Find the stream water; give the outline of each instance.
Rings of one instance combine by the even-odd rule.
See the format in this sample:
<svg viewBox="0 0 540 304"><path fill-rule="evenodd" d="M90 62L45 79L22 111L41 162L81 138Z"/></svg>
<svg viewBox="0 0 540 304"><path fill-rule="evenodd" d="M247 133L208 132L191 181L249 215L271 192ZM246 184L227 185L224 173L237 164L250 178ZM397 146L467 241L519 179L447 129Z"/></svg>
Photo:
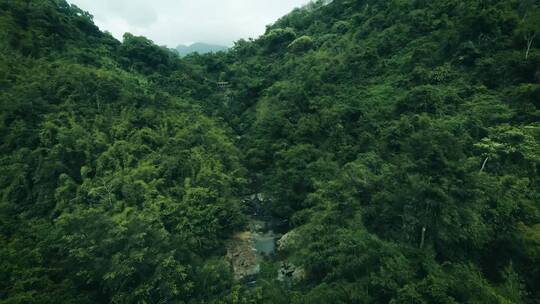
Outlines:
<svg viewBox="0 0 540 304"><path fill-rule="evenodd" d="M276 249L276 242L285 230L285 223L279 219L274 217L265 210L264 202L266 201L264 195L260 194L255 195L251 196L250 200L252 209L250 218L250 229L253 234L254 247L259 255L265 256L272 255Z"/></svg>
<svg viewBox="0 0 540 304"><path fill-rule="evenodd" d="M230 240L227 251L236 277L240 280L251 283L256 283L256 278L260 270L260 266L263 260L272 256L276 251L276 243L286 228L284 222L265 213L263 208L264 201L259 194L251 197L249 201L251 209L249 213L250 217L246 230L237 234L234 238Z"/></svg>
<svg viewBox="0 0 540 304"><path fill-rule="evenodd" d="M263 235L255 235L254 238L254 244L255 248L260 255L270 255L274 253L275 252L276 244L276 235L271 232L271 231Z"/></svg>

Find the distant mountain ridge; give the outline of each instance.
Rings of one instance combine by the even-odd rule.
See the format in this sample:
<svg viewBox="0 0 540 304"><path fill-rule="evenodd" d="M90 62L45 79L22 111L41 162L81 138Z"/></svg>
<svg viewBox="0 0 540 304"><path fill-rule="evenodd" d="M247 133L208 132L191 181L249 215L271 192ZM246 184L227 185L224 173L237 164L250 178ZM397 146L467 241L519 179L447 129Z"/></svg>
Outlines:
<svg viewBox="0 0 540 304"><path fill-rule="evenodd" d="M219 52L220 51L224 51L228 50L228 47L221 45L202 43L195 43L188 46L184 45L179 45L176 49L181 56L185 56L192 53L197 53L202 54Z"/></svg>

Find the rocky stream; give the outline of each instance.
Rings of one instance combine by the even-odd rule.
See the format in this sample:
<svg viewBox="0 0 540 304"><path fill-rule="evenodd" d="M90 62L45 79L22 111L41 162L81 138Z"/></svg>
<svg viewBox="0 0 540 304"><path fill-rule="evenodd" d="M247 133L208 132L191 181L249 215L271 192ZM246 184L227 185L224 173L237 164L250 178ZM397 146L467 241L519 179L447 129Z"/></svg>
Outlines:
<svg viewBox="0 0 540 304"><path fill-rule="evenodd" d="M272 259L274 262L279 263L276 253L290 239L291 233L287 233L287 223L269 215L264 212L263 205L267 199L261 194L257 194L249 197L248 202L252 209L250 213L250 218L246 230L235 234L227 243L227 257L231 264L236 279L249 285L256 285L258 276L261 270L261 263L266 259ZM283 281L290 278L303 276L303 271L282 260L280 269L276 274L276 279Z"/></svg>

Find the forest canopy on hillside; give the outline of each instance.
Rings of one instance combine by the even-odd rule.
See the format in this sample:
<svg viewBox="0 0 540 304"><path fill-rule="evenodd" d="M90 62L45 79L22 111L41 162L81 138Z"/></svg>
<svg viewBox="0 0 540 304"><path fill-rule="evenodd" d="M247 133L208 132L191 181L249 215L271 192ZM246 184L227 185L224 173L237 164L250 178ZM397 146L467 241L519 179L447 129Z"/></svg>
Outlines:
<svg viewBox="0 0 540 304"><path fill-rule="evenodd" d="M180 57L177 52L158 46L147 38L126 33L121 41L98 29L91 14L63 0L0 0L0 303L306 303L540 303L540 4L535 0L353 0L315 1L280 18L260 38L237 41L229 51ZM253 284L237 278L227 247L233 237L251 226L254 208L279 223L284 235L277 252L263 258ZM278 276L284 265L293 265L302 274L288 280Z"/></svg>

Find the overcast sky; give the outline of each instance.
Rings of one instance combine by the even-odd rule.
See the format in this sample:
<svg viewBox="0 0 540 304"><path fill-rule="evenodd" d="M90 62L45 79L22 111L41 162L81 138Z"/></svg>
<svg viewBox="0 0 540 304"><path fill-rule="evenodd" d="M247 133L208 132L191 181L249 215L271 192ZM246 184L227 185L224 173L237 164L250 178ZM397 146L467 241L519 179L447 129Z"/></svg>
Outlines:
<svg viewBox="0 0 540 304"><path fill-rule="evenodd" d="M102 30L111 32L119 40L125 32L146 36L157 44L175 48L178 44L189 44L195 42L202 42L219 44L231 46L233 42L241 38L255 38L264 33L266 25L270 24L296 7L306 4L310 0L67 0L94 15L94 21Z"/></svg>

